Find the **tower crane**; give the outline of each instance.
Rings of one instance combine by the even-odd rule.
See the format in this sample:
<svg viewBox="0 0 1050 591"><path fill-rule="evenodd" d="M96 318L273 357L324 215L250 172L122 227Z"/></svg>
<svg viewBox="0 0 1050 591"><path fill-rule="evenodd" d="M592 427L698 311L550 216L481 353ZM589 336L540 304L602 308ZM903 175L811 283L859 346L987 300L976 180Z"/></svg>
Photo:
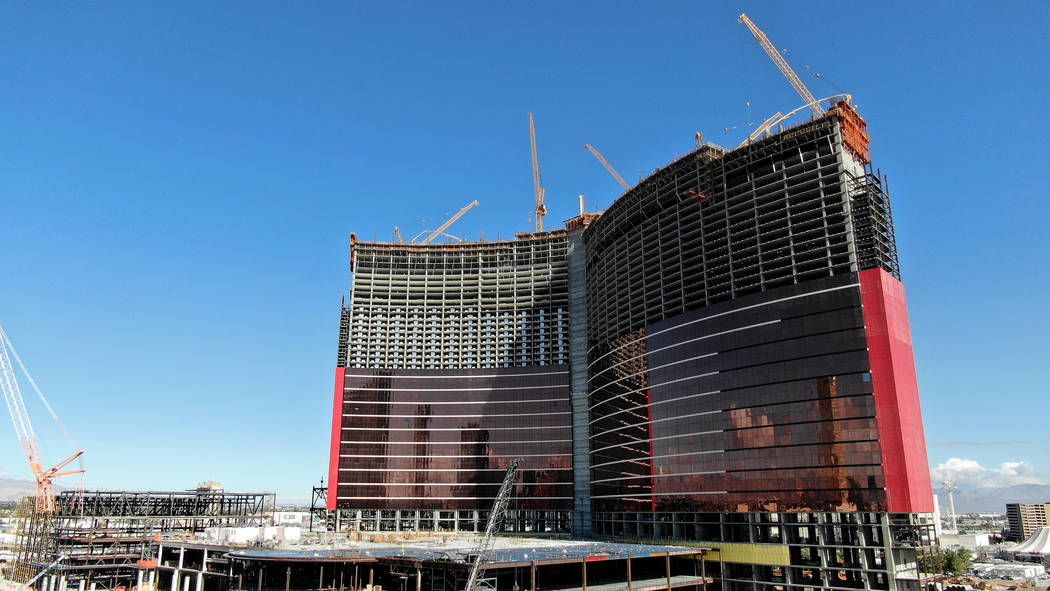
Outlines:
<svg viewBox="0 0 1050 591"><path fill-rule="evenodd" d="M398 226L394 226L394 232L398 240L398 242L404 242L404 240L401 234L400 230Z"/></svg>
<svg viewBox="0 0 1050 591"><path fill-rule="evenodd" d="M599 161L623 187L626 191L630 186L616 170L611 165L598 150L588 143L584 145Z"/></svg>
<svg viewBox="0 0 1050 591"><path fill-rule="evenodd" d="M541 180L538 161L538 155L534 122L533 113L529 112L529 122L533 175L536 205L535 210L535 232L542 232L544 228L543 223L543 218L547 213L547 209L545 206L545 190L541 185Z"/></svg>
<svg viewBox="0 0 1050 591"><path fill-rule="evenodd" d="M454 215L437 229L429 232L431 233L419 242L423 244L428 244L440 235L444 234L447 229L471 209L480 204L476 199L474 201L461 209ZM411 242L416 242L417 239L429 231L425 230L413 238Z"/></svg>
<svg viewBox="0 0 1050 591"><path fill-rule="evenodd" d="M826 112L814 96L765 34L745 13L739 15L738 22L744 23L753 35L790 83L810 108L815 118L822 115Z"/></svg>
<svg viewBox="0 0 1050 591"><path fill-rule="evenodd" d="M57 417L23 364L4 330L0 326L0 385L18 437L36 481L35 504L35 513L46 514L54 513L56 508L52 480L58 477L85 472L83 468L74 470L61 471L69 464L82 456L83 451L76 449L75 453L48 469L43 468L38 441L23 400L20 388L11 361L12 356L57 422Z"/></svg>

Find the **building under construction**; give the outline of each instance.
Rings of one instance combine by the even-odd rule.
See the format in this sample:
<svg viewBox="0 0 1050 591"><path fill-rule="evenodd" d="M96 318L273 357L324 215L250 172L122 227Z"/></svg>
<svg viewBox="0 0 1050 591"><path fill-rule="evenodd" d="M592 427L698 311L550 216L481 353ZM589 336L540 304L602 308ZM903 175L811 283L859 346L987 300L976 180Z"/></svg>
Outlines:
<svg viewBox="0 0 1050 591"><path fill-rule="evenodd" d="M804 123L776 130L732 150L704 143L626 190L606 211L573 218L565 228L518 235L514 240L441 243L351 241L352 299L341 309L328 496L330 527L341 530L480 530L508 462L524 457L523 475L506 529L524 532L564 532L610 539L700 543L720 552L714 575L724 588L920 589L919 555L934 544L933 503L905 304L886 180L871 164L866 123L844 98Z"/></svg>
<svg viewBox="0 0 1050 591"><path fill-rule="evenodd" d="M155 584L157 542L163 537L190 537L210 527L255 527L271 522L274 498L272 494L226 492L220 489L202 487L197 491L64 491L55 496L54 513L36 513L32 496L24 498L19 509L22 518L17 558L11 576L17 583L26 583L43 574L36 582L36 588L48 591L75 589L115 589L121 586Z"/></svg>
<svg viewBox="0 0 1050 591"><path fill-rule="evenodd" d="M478 573L487 565L486 586L532 591L595 591L704 590L711 583L727 591L841 590L923 591L933 579L920 570L920 556L936 545L934 508L907 312L886 178L872 164L866 123L845 96L817 101L753 22L740 17L802 96L811 120L785 128L778 113L732 150L697 140L697 148L631 186L614 172L626 189L604 212L584 213L556 229L543 227L544 203L531 113L536 230L507 240L435 243L476 201L417 243L351 240L352 295L340 310L324 535L317 546L258 549L171 534L200 534L211 526L256 525L265 517L265 495L230 495L208 490L184 493L99 493L60 495L56 511L36 509L26 521L17 577L23 580L47 568L46 591L129 581L167 591L332 589L478 591ZM588 542L508 540L493 550L495 526L520 534L571 534ZM445 534L486 530L480 540L452 548Z"/></svg>

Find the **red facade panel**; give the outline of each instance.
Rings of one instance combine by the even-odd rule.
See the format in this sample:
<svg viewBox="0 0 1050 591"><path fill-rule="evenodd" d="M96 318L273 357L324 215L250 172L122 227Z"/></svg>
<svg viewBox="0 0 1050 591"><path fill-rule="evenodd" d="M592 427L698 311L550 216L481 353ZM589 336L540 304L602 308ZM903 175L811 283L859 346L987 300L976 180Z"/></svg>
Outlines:
<svg viewBox="0 0 1050 591"><path fill-rule="evenodd" d="M900 281L881 268L860 271L861 289L881 450L887 497L887 509L891 512L933 512L933 497L904 288Z"/></svg>
<svg viewBox="0 0 1050 591"><path fill-rule="evenodd" d="M327 509L332 510L336 509L339 468L339 458L341 442L341 433L345 376L345 367L337 367L335 378L331 441L329 475L329 487L327 499Z"/></svg>

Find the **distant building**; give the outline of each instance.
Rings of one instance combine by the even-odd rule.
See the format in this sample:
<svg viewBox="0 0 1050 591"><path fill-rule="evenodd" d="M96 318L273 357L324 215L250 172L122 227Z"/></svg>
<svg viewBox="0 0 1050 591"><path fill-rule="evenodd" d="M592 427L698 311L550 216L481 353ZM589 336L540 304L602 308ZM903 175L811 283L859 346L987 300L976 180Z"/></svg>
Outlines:
<svg viewBox="0 0 1050 591"><path fill-rule="evenodd" d="M305 511L275 511L273 515L274 526L298 526L305 527L309 526L310 518L310 513Z"/></svg>
<svg viewBox="0 0 1050 591"><path fill-rule="evenodd" d="M1050 513L1050 502L1046 503L1006 503L1006 509L1008 525L1009 539L1016 541L1026 540L1036 529L1050 525L1047 518Z"/></svg>

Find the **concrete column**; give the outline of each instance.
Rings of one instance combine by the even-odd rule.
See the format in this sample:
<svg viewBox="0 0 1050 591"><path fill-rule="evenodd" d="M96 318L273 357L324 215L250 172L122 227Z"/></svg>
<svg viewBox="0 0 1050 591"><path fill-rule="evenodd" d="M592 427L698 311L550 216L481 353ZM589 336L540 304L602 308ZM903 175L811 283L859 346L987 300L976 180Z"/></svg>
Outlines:
<svg viewBox="0 0 1050 591"><path fill-rule="evenodd" d="M142 591L143 577L143 571L140 569L138 569L136 574L137 588L138 591Z"/></svg>
<svg viewBox="0 0 1050 591"><path fill-rule="evenodd" d="M151 590L152 591L154 589L155 581L156 569L149 569L148 580L148 584ZM82 587L80 591L84 591Z"/></svg>
<svg viewBox="0 0 1050 591"><path fill-rule="evenodd" d="M568 231L568 321L570 385L570 402L572 414L572 439L574 496L571 523L572 533L578 536L586 536L593 533L590 491L589 390L588 380L586 277L586 254L582 237L583 227Z"/></svg>
<svg viewBox="0 0 1050 591"><path fill-rule="evenodd" d="M665 558L665 571L666 575L667 587L668 591L671 591L671 580L670 559L670 555L666 553Z"/></svg>
<svg viewBox="0 0 1050 591"><path fill-rule="evenodd" d="M535 560L532 560L530 566L530 591L536 591L536 568L537 564Z"/></svg>
<svg viewBox="0 0 1050 591"><path fill-rule="evenodd" d="M631 556L632 555L628 554L626 562L627 584L627 590L630 591L632 590L632 577L631 560Z"/></svg>
<svg viewBox="0 0 1050 591"><path fill-rule="evenodd" d="M171 583L170 587L171 591L178 591L179 587L179 582L180 570L176 568L172 574ZM91 588L94 589L94 587Z"/></svg>
<svg viewBox="0 0 1050 591"><path fill-rule="evenodd" d="M187 577L183 577L182 584L182 591L189 591L190 583L191 581L189 576L185 576Z"/></svg>
<svg viewBox="0 0 1050 591"><path fill-rule="evenodd" d="M286 573L285 590L286 591L290 591L290 587L291 567L287 567Z"/></svg>
<svg viewBox="0 0 1050 591"><path fill-rule="evenodd" d="M587 564L585 559L581 561L581 577L582 591L587 591Z"/></svg>
<svg viewBox="0 0 1050 591"><path fill-rule="evenodd" d="M204 572L202 571L197 573L196 582L196 591L203 591L204 584Z"/></svg>
<svg viewBox="0 0 1050 591"><path fill-rule="evenodd" d="M85 591L86 585L86 581L83 579L79 581L78 587L78 591Z"/></svg>
<svg viewBox="0 0 1050 591"><path fill-rule="evenodd" d="M417 566L416 571L416 591L422 591L421 568Z"/></svg>

